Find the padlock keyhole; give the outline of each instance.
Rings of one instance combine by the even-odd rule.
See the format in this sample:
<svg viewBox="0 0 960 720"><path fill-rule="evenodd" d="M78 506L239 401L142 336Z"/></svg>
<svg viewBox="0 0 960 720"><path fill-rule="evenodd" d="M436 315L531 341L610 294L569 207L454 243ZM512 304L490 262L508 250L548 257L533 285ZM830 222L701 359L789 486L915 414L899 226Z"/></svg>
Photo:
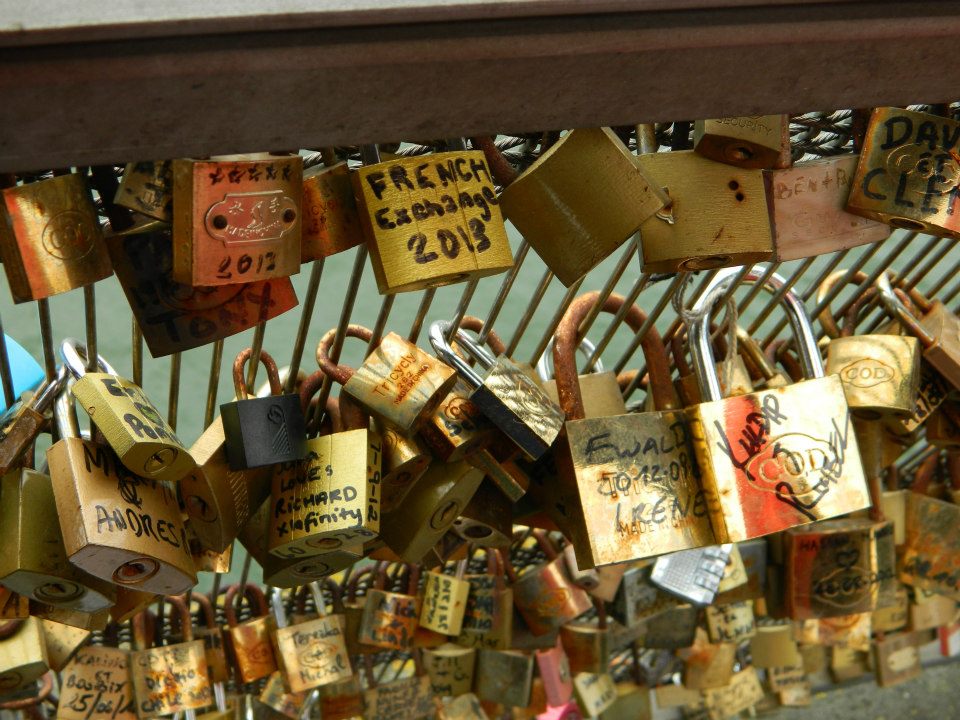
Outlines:
<svg viewBox="0 0 960 720"><path fill-rule="evenodd" d="M160 568L158 562L150 558L139 558L123 564L116 569L113 574L113 581L119 584L135 584L140 583L156 575Z"/></svg>

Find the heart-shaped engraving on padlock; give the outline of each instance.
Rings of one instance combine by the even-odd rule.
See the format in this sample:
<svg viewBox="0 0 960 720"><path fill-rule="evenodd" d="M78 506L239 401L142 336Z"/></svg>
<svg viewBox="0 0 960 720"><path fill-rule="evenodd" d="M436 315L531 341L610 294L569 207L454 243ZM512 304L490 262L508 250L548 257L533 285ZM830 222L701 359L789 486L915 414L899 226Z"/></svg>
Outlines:
<svg viewBox="0 0 960 720"><path fill-rule="evenodd" d="M852 568L859 559L860 555L860 551L854 547L842 549L837 551L835 555L835 561L840 568L847 569Z"/></svg>

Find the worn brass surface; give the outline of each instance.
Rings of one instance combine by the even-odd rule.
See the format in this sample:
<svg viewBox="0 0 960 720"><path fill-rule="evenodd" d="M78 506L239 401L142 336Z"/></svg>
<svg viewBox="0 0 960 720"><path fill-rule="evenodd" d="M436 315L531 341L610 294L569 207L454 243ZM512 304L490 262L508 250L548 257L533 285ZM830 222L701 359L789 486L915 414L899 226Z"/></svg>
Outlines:
<svg viewBox="0 0 960 720"><path fill-rule="evenodd" d="M480 700L521 708L526 707L531 700L534 660L533 656L521 652L510 650L504 651L485 649L479 649L477 658L474 691Z"/></svg>
<svg viewBox="0 0 960 720"><path fill-rule="evenodd" d="M577 704L584 715L592 718L598 717L612 706L618 696L612 677L605 672L601 673L581 672L574 675L574 692Z"/></svg>
<svg viewBox="0 0 960 720"><path fill-rule="evenodd" d="M137 715L142 718L172 714L183 710L203 708L213 703L213 698L206 667L203 644L199 639L192 641L131 652L129 664L136 702Z"/></svg>
<svg viewBox="0 0 960 720"><path fill-rule="evenodd" d="M448 636L458 636L462 628L470 586L468 581L436 572L426 572L425 577L420 618L420 626Z"/></svg>
<svg viewBox="0 0 960 720"><path fill-rule="evenodd" d="M0 643L0 691L10 693L27 686L49 670L49 663L40 620L34 617L27 617L13 635Z"/></svg>
<svg viewBox="0 0 960 720"><path fill-rule="evenodd" d="M910 491L907 495L905 533L905 546L900 568L900 577L902 581L917 588L946 595L960 601L960 506Z"/></svg>
<svg viewBox="0 0 960 720"><path fill-rule="evenodd" d="M51 620L46 618L40 618L47 653L49 667L56 672L61 672L78 651L87 641L90 637L91 631Z"/></svg>
<svg viewBox="0 0 960 720"><path fill-rule="evenodd" d="M876 674L878 686L887 687L901 683L918 676L922 671L919 650L919 638L913 633L908 632L890 635L876 642L874 653L876 662Z"/></svg>
<svg viewBox="0 0 960 720"><path fill-rule="evenodd" d="M789 153L789 117L785 115L759 115L698 120L694 124L694 150L703 156L719 162L746 168L774 168L786 148Z"/></svg>
<svg viewBox="0 0 960 720"><path fill-rule="evenodd" d="M563 558L559 556L544 564L532 568L522 575L512 585L515 605L532 633L538 636L547 634L593 608L593 602L584 590L574 585L569 578Z"/></svg>
<svg viewBox="0 0 960 720"><path fill-rule="evenodd" d="M374 419L371 427L381 436L382 444L381 510L387 513L398 505L427 469L432 461L433 456L419 437L405 437L393 429Z"/></svg>
<svg viewBox="0 0 960 720"><path fill-rule="evenodd" d="M627 414L626 406L615 374L611 372L578 375L578 383L581 389L583 399L585 418L608 417ZM543 382L543 388L549 398L555 403L560 404L555 380L551 379Z"/></svg>
<svg viewBox="0 0 960 720"><path fill-rule="evenodd" d="M779 625L762 625L756 628L756 632L750 641L750 648L753 665L760 668L787 667L802 665L803 661L794 638L792 624L781 624Z"/></svg>
<svg viewBox="0 0 960 720"><path fill-rule="evenodd" d="M301 263L327 257L354 247L365 241L346 161L330 167L316 166L303 171L303 182Z"/></svg>
<svg viewBox="0 0 960 720"><path fill-rule="evenodd" d="M377 589L368 590L358 631L358 638L360 643L388 649L406 650L411 649L420 614L420 596L389 592Z"/></svg>
<svg viewBox="0 0 960 720"><path fill-rule="evenodd" d="M420 429L420 434L435 456L446 462L461 460L468 454L487 445L493 438L496 431L492 424L469 399L471 391L462 381L458 381L454 388L439 405Z"/></svg>
<svg viewBox="0 0 960 720"><path fill-rule="evenodd" d="M710 641L714 643L733 643L737 644L756 635L756 626L752 601L747 600L724 605L711 605L706 608L705 612Z"/></svg>
<svg viewBox="0 0 960 720"><path fill-rule="evenodd" d="M413 717L418 718L432 715L435 711L434 698L429 677L425 675L406 678L379 685L363 692L365 709L363 716L366 720L394 720L405 717Z"/></svg>
<svg viewBox="0 0 960 720"><path fill-rule="evenodd" d="M725 718L748 709L763 699L764 693L755 669L750 666L734 674L729 685L721 688L707 690L704 694L704 702L715 718Z"/></svg>
<svg viewBox="0 0 960 720"><path fill-rule="evenodd" d="M273 616L259 616L238 624L231 623L228 629L230 642L240 677L244 683L253 682L267 677L279 668L272 647L272 636L277 630Z"/></svg>
<svg viewBox="0 0 960 720"><path fill-rule="evenodd" d="M114 198L114 203L160 221L171 223L173 218L173 191L172 168L170 161L145 161L127 163Z"/></svg>
<svg viewBox="0 0 960 720"><path fill-rule="evenodd" d="M920 345L915 338L897 335L867 335L834 338L828 345L825 369L826 374L839 374L847 403L853 413L869 417L881 414L894 414L908 417L916 405L920 379Z"/></svg>
<svg viewBox="0 0 960 720"><path fill-rule="evenodd" d="M345 643L343 622L341 616L328 616L277 629L274 638L277 664L284 676L287 688L290 692L299 693L318 687L349 680L353 674Z"/></svg>
<svg viewBox="0 0 960 720"><path fill-rule="evenodd" d="M422 654L424 670L430 678L434 694L440 697L460 696L471 691L474 679L477 650L470 648L447 643L436 648L423 650Z"/></svg>
<svg viewBox="0 0 960 720"><path fill-rule="evenodd" d="M88 720L91 716L91 690L96 687L96 707L100 712L108 713L113 720L135 720L137 716L129 665L129 653L123 649L101 646L88 646L79 650L76 656L63 671L60 699L55 716L62 720Z"/></svg>

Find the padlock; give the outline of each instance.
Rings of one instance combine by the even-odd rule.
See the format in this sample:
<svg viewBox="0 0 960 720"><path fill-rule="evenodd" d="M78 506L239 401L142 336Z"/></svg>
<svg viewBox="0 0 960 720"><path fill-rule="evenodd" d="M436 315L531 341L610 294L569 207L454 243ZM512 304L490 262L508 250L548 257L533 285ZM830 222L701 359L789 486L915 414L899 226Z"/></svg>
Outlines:
<svg viewBox="0 0 960 720"><path fill-rule="evenodd" d="M698 629L693 645L689 648L677 650L677 656L684 661L683 674L683 686L695 690L703 690L723 687L729 684L733 676L737 645L733 643L721 643L713 644L708 642L707 635L702 629Z"/></svg>
<svg viewBox="0 0 960 720"><path fill-rule="evenodd" d="M329 354L336 335L336 328L325 334L318 343L316 354L318 366L365 410L375 417L406 435L414 433L426 421L452 389L456 381L456 375L453 370L393 332L387 334L356 371L346 366L333 363ZM371 331L359 325L348 325L345 335L369 342L373 336Z"/></svg>
<svg viewBox="0 0 960 720"><path fill-rule="evenodd" d="M758 115L699 120L695 120L693 132L693 147L698 154L718 162L745 168L768 168L781 167L790 161L789 115Z"/></svg>
<svg viewBox="0 0 960 720"><path fill-rule="evenodd" d="M269 466L242 470L231 470L227 456L222 418L216 417L189 450L197 466L180 481L180 494L194 532L204 547L217 553L227 550L251 518L255 510L269 497L271 476L273 468Z"/></svg>
<svg viewBox="0 0 960 720"><path fill-rule="evenodd" d="M779 692L795 686L807 683L806 674L802 665L797 666L785 666L769 668L767 671L767 678L769 689L775 692Z"/></svg>
<svg viewBox="0 0 960 720"><path fill-rule="evenodd" d="M262 720L273 720L278 714L294 720L300 720L304 705L308 700L308 693L291 693L286 690L282 674L277 670L268 677L257 699L258 709L268 708Z"/></svg>
<svg viewBox="0 0 960 720"><path fill-rule="evenodd" d="M513 502L489 479L484 478L470 500L460 511L460 515L454 520L451 530L466 541L475 545L489 548L510 546L512 536L512 524L514 508Z"/></svg>
<svg viewBox="0 0 960 720"><path fill-rule="evenodd" d="M765 596L768 548L765 538L759 538L754 540L742 542L733 546L730 559L716 596L715 604L727 604L747 600L758 600ZM743 574L740 579L735 576L734 569ZM727 585L739 579L740 583ZM734 567L739 561L739 568Z"/></svg>
<svg viewBox="0 0 960 720"><path fill-rule="evenodd" d="M55 416L61 440L48 449L47 456L55 500L66 552L70 563L90 574L126 589L146 593L179 594L191 589L197 581L174 488L166 481L137 477L121 464L109 448L81 438L70 391L66 389L56 400Z"/></svg>
<svg viewBox="0 0 960 720"><path fill-rule="evenodd" d="M80 649L75 657L62 671L59 702L56 716L65 720L89 720L93 714L104 713L117 720L136 720L137 716L129 665L129 653L124 649L102 645L89 645Z"/></svg>
<svg viewBox="0 0 960 720"><path fill-rule="evenodd" d="M743 327L737 325L736 329L737 347L752 379L756 378L753 389L770 389L787 385L792 382L783 371L777 369L766 356L759 344ZM728 391L726 394L732 395L741 393Z"/></svg>
<svg viewBox="0 0 960 720"><path fill-rule="evenodd" d="M721 688L711 689L704 691L704 702L710 713L711 720L720 720L747 710L761 701L765 695L755 668L748 666L734 674L729 684Z"/></svg>
<svg viewBox="0 0 960 720"><path fill-rule="evenodd" d="M835 252L882 241L890 235L890 225L847 212L846 205L860 156L856 154L844 154L799 162L788 168L764 170L764 175L774 240L774 260L781 262Z"/></svg>
<svg viewBox="0 0 960 720"><path fill-rule="evenodd" d="M612 706L617 697L616 687L612 678L608 673L581 672L574 675L574 692L577 703L584 716L593 718L598 717Z"/></svg>
<svg viewBox="0 0 960 720"><path fill-rule="evenodd" d="M960 388L960 319L954 314L939 300L932 301L919 318L914 316L899 297L895 294L890 283L888 272L884 270L876 281L882 303L890 314L895 317L908 332L919 340L923 358L927 362L955 388Z"/></svg>
<svg viewBox="0 0 960 720"><path fill-rule="evenodd" d="M754 635L750 640L750 650L753 665L760 668L789 667L802 665L803 661L797 643L794 638L791 624L762 624L757 627Z"/></svg>
<svg viewBox="0 0 960 720"><path fill-rule="evenodd" d="M715 365L723 397L737 396L746 394L756 389L746 362L740 354L729 354ZM685 407L700 403L702 399L696 376L686 360L684 350L687 331L681 330L671 338L671 352L679 375L674 384L677 392ZM726 352L726 344L719 334L714 342L717 352ZM647 411L652 410L652 393L647 393Z"/></svg>
<svg viewBox="0 0 960 720"><path fill-rule="evenodd" d="M314 596L318 617L314 619L292 625L287 624L280 589L274 588L271 601L277 628L273 638L275 652L287 691L301 693L318 687L344 682L353 676L344 636L345 624L342 616L327 616L320 586L316 583L311 583L310 588Z"/></svg>
<svg viewBox="0 0 960 720"><path fill-rule="evenodd" d="M233 365L233 374L237 400L220 405L220 409L225 439L224 443L230 470L242 470L302 460L306 452L306 437L305 424L299 396L293 393L282 393L276 363L266 351L261 351L259 359L265 367L270 384L271 394L265 397L248 397L243 376L244 368L252 356L252 349L248 348L238 354Z"/></svg>
<svg viewBox="0 0 960 720"><path fill-rule="evenodd" d="M379 293L384 294L419 290L499 273L512 267L513 261L505 228L491 176L482 151L459 151L412 157L403 157L358 168L351 177Z"/></svg>
<svg viewBox="0 0 960 720"><path fill-rule="evenodd" d="M643 647L674 650L691 646L694 642L700 614L700 608L687 604L681 604L669 608L652 617L645 620L646 629L642 641Z"/></svg>
<svg viewBox="0 0 960 720"><path fill-rule="evenodd" d="M873 611L871 619L871 625L874 633L885 633L894 632L905 628L910 618L910 607L909 598L906 588L902 586L897 588L894 603L885 607L879 608Z"/></svg>
<svg viewBox="0 0 960 720"><path fill-rule="evenodd" d="M705 612L709 636L711 643L731 643L738 644L754 636L756 632L756 626L752 601L745 600L739 602L721 605L712 605L705 608Z"/></svg>
<svg viewBox="0 0 960 720"><path fill-rule="evenodd" d="M606 128L580 128L567 132L519 176L503 189L500 202L504 216L510 220L564 286L569 287L615 251L649 218L666 204L668 199L663 191L637 164L635 158L613 130Z"/></svg>
<svg viewBox="0 0 960 720"><path fill-rule="evenodd" d="M40 618L49 666L54 672L62 672L76 654L90 639L91 631L55 621L45 618Z"/></svg>
<svg viewBox="0 0 960 720"><path fill-rule="evenodd" d="M422 441L417 436L405 437L394 429L374 419L371 428L380 436L382 445L381 472L381 510L385 513L396 508L427 470L434 457Z"/></svg>
<svg viewBox="0 0 960 720"><path fill-rule="evenodd" d="M497 650L505 650L511 646L512 638L513 604L513 590L505 584L502 555L499 550L489 547L486 551L487 563L487 572L479 574L467 574L463 577L470 585L461 632L455 642L460 645L468 647L484 647Z"/></svg>
<svg viewBox="0 0 960 720"><path fill-rule="evenodd" d="M916 403L920 376L920 346L916 338L900 335L877 334L855 335L855 325L860 311L875 295L875 291L869 289L851 304L838 337L832 340L827 347L826 373L840 375L848 406L855 415L870 419L889 414L905 416L912 412Z"/></svg>
<svg viewBox="0 0 960 720"><path fill-rule="evenodd" d="M876 679L879 687L888 687L901 683L919 676L922 671L919 649L919 639L915 633L907 632L889 635L876 641L875 647Z"/></svg>
<svg viewBox="0 0 960 720"><path fill-rule="evenodd" d="M834 682L839 683L848 681L868 674L871 670L872 659L871 654L866 652L838 646L827 648L830 652L830 675Z"/></svg>
<svg viewBox="0 0 960 720"><path fill-rule="evenodd" d="M278 669L271 638L275 628L274 619L271 615L263 591L256 585L248 584L242 587L235 584L228 587L224 601L224 609L233 656L235 660L237 674L241 682L248 683L267 677ZM239 623L237 616L238 598L246 598L250 604L253 618Z"/></svg>
<svg viewBox="0 0 960 720"><path fill-rule="evenodd" d="M425 671L430 678L433 692L437 697L454 697L470 693L473 686L477 651L473 648L466 648L449 642L431 649L425 647L422 651L422 661Z"/></svg>
<svg viewBox="0 0 960 720"><path fill-rule="evenodd" d="M133 626L136 649L130 653L129 665L136 701L137 715L142 718L160 715L169 715L185 710L196 710L212 704L213 697L206 666L202 640L194 640L187 606L181 598L172 596L165 599L180 613L184 637L183 642L164 646L153 646L150 638L152 627L145 612L134 617Z"/></svg>
<svg viewBox="0 0 960 720"><path fill-rule="evenodd" d="M131 162L126 164L118 188L112 201L116 204L165 223L173 222L173 185L171 161L153 161Z"/></svg>
<svg viewBox="0 0 960 720"><path fill-rule="evenodd" d="M585 418L589 418L614 416L626 414L627 410L617 378L613 372L605 371L601 359L597 358L590 373L579 374L577 378L583 397ZM537 365L536 370L545 391L552 401L559 404L560 397L557 390L557 382L554 378L553 358L556 339L552 337ZM595 346L588 338L582 338L577 346L577 351L581 353L588 359L594 355Z"/></svg>
<svg viewBox="0 0 960 720"><path fill-rule="evenodd" d="M820 522L808 527L792 528L784 534L786 557L786 610L793 619L821 618L870 612L894 601L897 586L895 553L892 523L850 518Z"/></svg>
<svg viewBox="0 0 960 720"><path fill-rule="evenodd" d="M0 543L5 548L0 557L0 583L23 596L65 609L90 613L109 608L116 600L115 586L89 574L70 564L66 553L50 476L22 467L9 471L0 481Z"/></svg>
<svg viewBox="0 0 960 720"><path fill-rule="evenodd" d="M483 473L465 461L450 463L434 462L394 510L384 514L381 521L380 536L389 548L405 562L419 562L437 543L453 525L463 508L467 506L483 479Z"/></svg>
<svg viewBox="0 0 960 720"><path fill-rule="evenodd" d="M751 263L770 259L774 249L762 171L735 167L703 158L693 151L643 154L636 159L639 165L670 196L666 207L640 225L643 272L674 272L680 270L700 270Z"/></svg>
<svg viewBox="0 0 960 720"><path fill-rule="evenodd" d="M419 570L416 566L412 566L409 574L406 594L385 591L387 563L382 562L377 565L375 586L367 591L364 607L357 634L360 643L382 648L401 650L409 650L412 645L420 614L420 599L417 593Z"/></svg>
<svg viewBox="0 0 960 720"><path fill-rule="evenodd" d="M390 720L398 716L415 720L433 717L436 711L435 700L429 676L419 674L414 676L382 684L371 683L364 693L364 703L365 707L363 717L367 720Z"/></svg>
<svg viewBox="0 0 960 720"><path fill-rule="evenodd" d="M573 679L569 660L563 644L558 637L557 643L552 648L535 650L534 654L540 678L542 682L548 706L555 707L565 705L573 695Z"/></svg>
<svg viewBox="0 0 960 720"><path fill-rule="evenodd" d="M172 240L168 230L135 235L121 235L109 238L107 245L115 272L151 354L158 357L198 347L236 334L284 313L297 305L297 298L289 278L285 278L212 287L196 287L173 280Z"/></svg>
<svg viewBox="0 0 960 720"><path fill-rule="evenodd" d="M363 694L359 676L355 674L347 681L322 687L320 691L320 707L321 717L327 720L349 720L353 718L362 718L364 713Z"/></svg>
<svg viewBox="0 0 960 720"><path fill-rule="evenodd" d="M953 598L918 588L913 588L909 608L909 629L914 632L919 632L936 628L955 622L957 615L957 603Z"/></svg>
<svg viewBox="0 0 960 720"><path fill-rule="evenodd" d="M470 585L463 577L466 567L466 559L457 563L456 577L452 577L441 572L427 571L425 578L419 623L421 627L449 636L458 636L462 628Z"/></svg>
<svg viewBox="0 0 960 720"><path fill-rule="evenodd" d="M489 717L484 710L477 696L472 693L466 693L450 699L448 702L442 702L437 712L439 720L489 720Z"/></svg>
<svg viewBox="0 0 960 720"><path fill-rule="evenodd" d="M952 218L957 181L960 176L960 163L953 156L953 147L960 124L949 118L893 107L880 107L873 109L846 207L849 212L889 224L893 227L940 236L960 237L960 232Z"/></svg>
<svg viewBox="0 0 960 720"><path fill-rule="evenodd" d="M641 343L649 371L656 412L622 414L615 417L585 419L581 389L576 381L574 350L577 328L599 299L599 292L590 292L573 301L556 330L554 356L559 395L567 419L556 457L560 480L556 504L557 522L566 529L576 550L579 567L611 564L714 543L705 496L699 485L687 422L670 381L665 348L655 328L650 328ZM623 320L636 333L647 319L636 305L630 307ZM626 300L613 293L602 304L602 311L616 313Z"/></svg>
<svg viewBox="0 0 960 720"><path fill-rule="evenodd" d="M471 338L465 330L457 329L456 343L483 368L483 375L478 374L466 361L453 351L447 339L451 326L447 321L435 321L430 328L430 341L435 351L441 359L456 371L472 390L469 400L531 459L535 460L548 451L561 429L563 416L561 410L547 397L542 389L522 371L518 365L504 355L495 357Z"/></svg>
<svg viewBox="0 0 960 720"><path fill-rule="evenodd" d="M6 620L0 624L0 694L9 694L27 687L49 671L49 661L40 620L31 616L22 620Z"/></svg>
<svg viewBox="0 0 960 720"><path fill-rule="evenodd" d="M302 178L302 160L298 155L258 154L213 157L207 160L177 159L172 162L173 188L173 274L177 281L190 286L218 286L287 276L299 273L300 261Z"/></svg>
<svg viewBox="0 0 960 720"><path fill-rule="evenodd" d="M618 590L609 608L609 614L624 627L634 627L647 618L654 616L663 611L677 606L680 601L668 594L659 590L649 579L653 564L651 560L629 566L624 573Z"/></svg>
<svg viewBox="0 0 960 720"><path fill-rule="evenodd" d="M727 270L719 272L712 284L695 303L690 331L694 363L705 402L690 409L692 436L714 531L719 542L736 542L866 508L870 500L849 413L839 376L825 376L811 326L801 300L788 290L782 294L808 379L793 385L722 400L715 374L706 370L714 365L709 340L709 315L717 300L725 294L738 270ZM767 281L774 290L783 291L784 280L772 272ZM756 267L745 279L756 281L763 271Z"/></svg>
<svg viewBox="0 0 960 720"><path fill-rule="evenodd" d="M960 571L957 566L960 555L960 533L957 526L960 521L960 506L924 495L919 492L909 492L907 496L904 551L899 564L899 576L902 581L918 589L941 593L955 599L960 599Z"/></svg>
<svg viewBox="0 0 960 720"><path fill-rule="evenodd" d="M535 529L533 534L539 547L546 555L546 563L527 568L522 575L518 575L509 561L505 561L505 568L512 587L515 605L532 633L537 636L547 634L591 609L594 605L586 592L572 583L567 573L565 563L546 533Z"/></svg>
<svg viewBox="0 0 960 720"><path fill-rule="evenodd" d="M90 193L82 174L68 173L43 180L3 189L0 193L0 254L14 303L42 299L96 282L110 276L112 268Z"/></svg>
<svg viewBox="0 0 960 720"><path fill-rule="evenodd" d="M301 263L325 258L352 248L364 242L364 236L346 162L339 162L330 166L318 165L303 171L303 182Z"/></svg>
<svg viewBox="0 0 960 720"><path fill-rule="evenodd" d="M530 703L533 678L534 658L530 655L514 650L497 650L482 648L478 650L476 666L474 691L479 700L517 708L525 707Z"/></svg>
<svg viewBox="0 0 960 720"><path fill-rule="evenodd" d="M178 481L195 467L194 461L168 424L138 385L118 376L115 370L99 356L97 361L99 372L86 372L86 347L74 339L66 339L61 343L60 354L76 380L71 386L71 392L94 422L122 463L135 475L157 481Z"/></svg>
<svg viewBox="0 0 960 720"><path fill-rule="evenodd" d="M189 518L184 518L184 525L188 540L192 561L197 572L209 572L217 574L227 574L231 571L233 554L232 545L220 554L204 547L196 536Z"/></svg>
<svg viewBox="0 0 960 720"><path fill-rule="evenodd" d="M653 711L651 706L650 689L644 685L627 680L616 683L615 688L617 696L613 704L600 716L602 720L621 720L627 718L631 720L651 720ZM577 720L576 715L569 720ZM566 716L562 716L560 720L564 720Z"/></svg>
<svg viewBox="0 0 960 720"><path fill-rule="evenodd" d="M585 590L594 598L607 602L613 602L621 583L623 575L628 569L628 564L624 563L585 570L581 570L576 562L575 547L569 542L563 549L564 559L567 565L567 569L572 581Z"/></svg>
<svg viewBox="0 0 960 720"><path fill-rule="evenodd" d="M560 626L559 638L568 658L570 670L574 675L584 672L599 674L607 671L610 657L610 634L607 624L607 611L603 602L597 600L593 601L597 609L597 622L575 621Z"/></svg>
<svg viewBox="0 0 960 720"><path fill-rule="evenodd" d="M924 436L928 443L933 447L955 449L960 448L960 428L952 418L960 418L960 405L955 401L949 401L929 415L924 426Z"/></svg>
<svg viewBox="0 0 960 720"><path fill-rule="evenodd" d="M199 613L203 620L203 626L194 628L194 635L203 641L208 672L211 683L216 684L226 682L229 678L229 673L222 629L218 624L214 610L210 600L207 596L199 592L193 592L190 597L199 607Z"/></svg>

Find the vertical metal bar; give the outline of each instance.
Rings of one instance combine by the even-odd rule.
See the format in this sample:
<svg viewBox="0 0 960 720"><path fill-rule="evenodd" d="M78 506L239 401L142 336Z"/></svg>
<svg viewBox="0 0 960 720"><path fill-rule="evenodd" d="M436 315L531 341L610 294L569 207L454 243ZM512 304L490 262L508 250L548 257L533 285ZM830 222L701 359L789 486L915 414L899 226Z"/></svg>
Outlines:
<svg viewBox="0 0 960 720"><path fill-rule="evenodd" d="M428 288L423 293L420 304L408 335L407 340L412 343L417 344L425 320L436 294L436 288Z"/></svg>
<svg viewBox="0 0 960 720"><path fill-rule="evenodd" d="M48 299L44 298L37 301L43 353L45 373L48 380L52 380L56 374L56 359L54 354L52 325Z"/></svg>
<svg viewBox="0 0 960 720"><path fill-rule="evenodd" d="M563 299L557 308L541 337L529 360L530 365L535 366L544 352L557 327L576 295L584 281L585 276L571 285L568 289Z"/></svg>
<svg viewBox="0 0 960 720"><path fill-rule="evenodd" d="M554 276L551 270L546 270L519 322L510 341L506 349L506 355L512 357L522 337L538 308Z"/></svg>
<svg viewBox="0 0 960 720"><path fill-rule="evenodd" d="M513 266L506 274L492 306L485 319L478 337L479 344L484 344L495 323L520 270L530 248L526 241L522 240L515 253Z"/></svg>
<svg viewBox="0 0 960 720"><path fill-rule="evenodd" d="M204 416L204 428L208 427L213 421L216 410L216 403L224 345L224 341L220 339L213 344L209 377Z"/></svg>
<svg viewBox="0 0 960 720"><path fill-rule="evenodd" d="M367 355L378 347L380 343L396 298L396 294L388 294L383 297L376 322L372 331L372 335L367 348Z"/></svg>
<svg viewBox="0 0 960 720"><path fill-rule="evenodd" d="M587 334L601 311L602 306L611 295L630 262L638 251L639 243L639 233L636 233L628 242L625 250L613 271L601 290L597 301L581 324L578 330L578 339L584 338Z"/></svg>
<svg viewBox="0 0 960 720"><path fill-rule="evenodd" d="M662 293L654 307L647 315L646 321L636 333L626 349L614 366L614 372L618 374L623 371L629 361L639 347L649 330L654 325L669 303L673 295L678 289L685 278L684 273L678 273L670 283L666 291ZM632 383L635 389L636 385Z"/></svg>
<svg viewBox="0 0 960 720"><path fill-rule="evenodd" d="M7 347L6 336L3 329L2 320L0 320L0 383L2 387L6 407L12 406L15 401L12 373Z"/></svg>
<svg viewBox="0 0 960 720"><path fill-rule="evenodd" d="M456 310L450 324L447 339L450 343L454 339L471 300L478 286L479 278L473 277L467 282L457 306Z"/></svg>
<svg viewBox="0 0 960 720"><path fill-rule="evenodd" d="M170 379L170 383L168 399L168 404L167 421L173 431L176 432L180 389L181 369L182 354L179 352L171 354Z"/></svg>
<svg viewBox="0 0 960 720"><path fill-rule="evenodd" d="M301 363L307 335L314 311L320 283L324 267L325 259L320 257L312 263L311 272L305 297L303 303L287 377L284 387L284 393L293 393Z"/></svg>
<svg viewBox="0 0 960 720"><path fill-rule="evenodd" d="M894 248L889 255L882 260L875 269L868 274L866 279L859 287L857 291L854 295L847 299L835 315L837 317L842 317L849 308L866 289L873 285L873 284L882 272L891 267L898 257L905 251L907 247L912 241L916 237L917 233L913 232L907 234Z"/></svg>
<svg viewBox="0 0 960 720"><path fill-rule="evenodd" d="M142 332L135 317L132 318L131 349L131 362L132 366L131 373L134 384L142 387L143 383L143 339Z"/></svg>
<svg viewBox="0 0 960 720"><path fill-rule="evenodd" d="M596 345L594 351L588 359L582 372L591 373L609 344L630 308L636 301L640 294L649 282L650 276L646 274L641 274L634 283L630 291L625 297L624 303L616 313L599 341Z"/></svg>
<svg viewBox="0 0 960 720"><path fill-rule="evenodd" d="M97 343L96 310L94 283L83 286L85 319L87 361L86 366L87 371L95 372L98 367L97 356L98 354Z"/></svg>

